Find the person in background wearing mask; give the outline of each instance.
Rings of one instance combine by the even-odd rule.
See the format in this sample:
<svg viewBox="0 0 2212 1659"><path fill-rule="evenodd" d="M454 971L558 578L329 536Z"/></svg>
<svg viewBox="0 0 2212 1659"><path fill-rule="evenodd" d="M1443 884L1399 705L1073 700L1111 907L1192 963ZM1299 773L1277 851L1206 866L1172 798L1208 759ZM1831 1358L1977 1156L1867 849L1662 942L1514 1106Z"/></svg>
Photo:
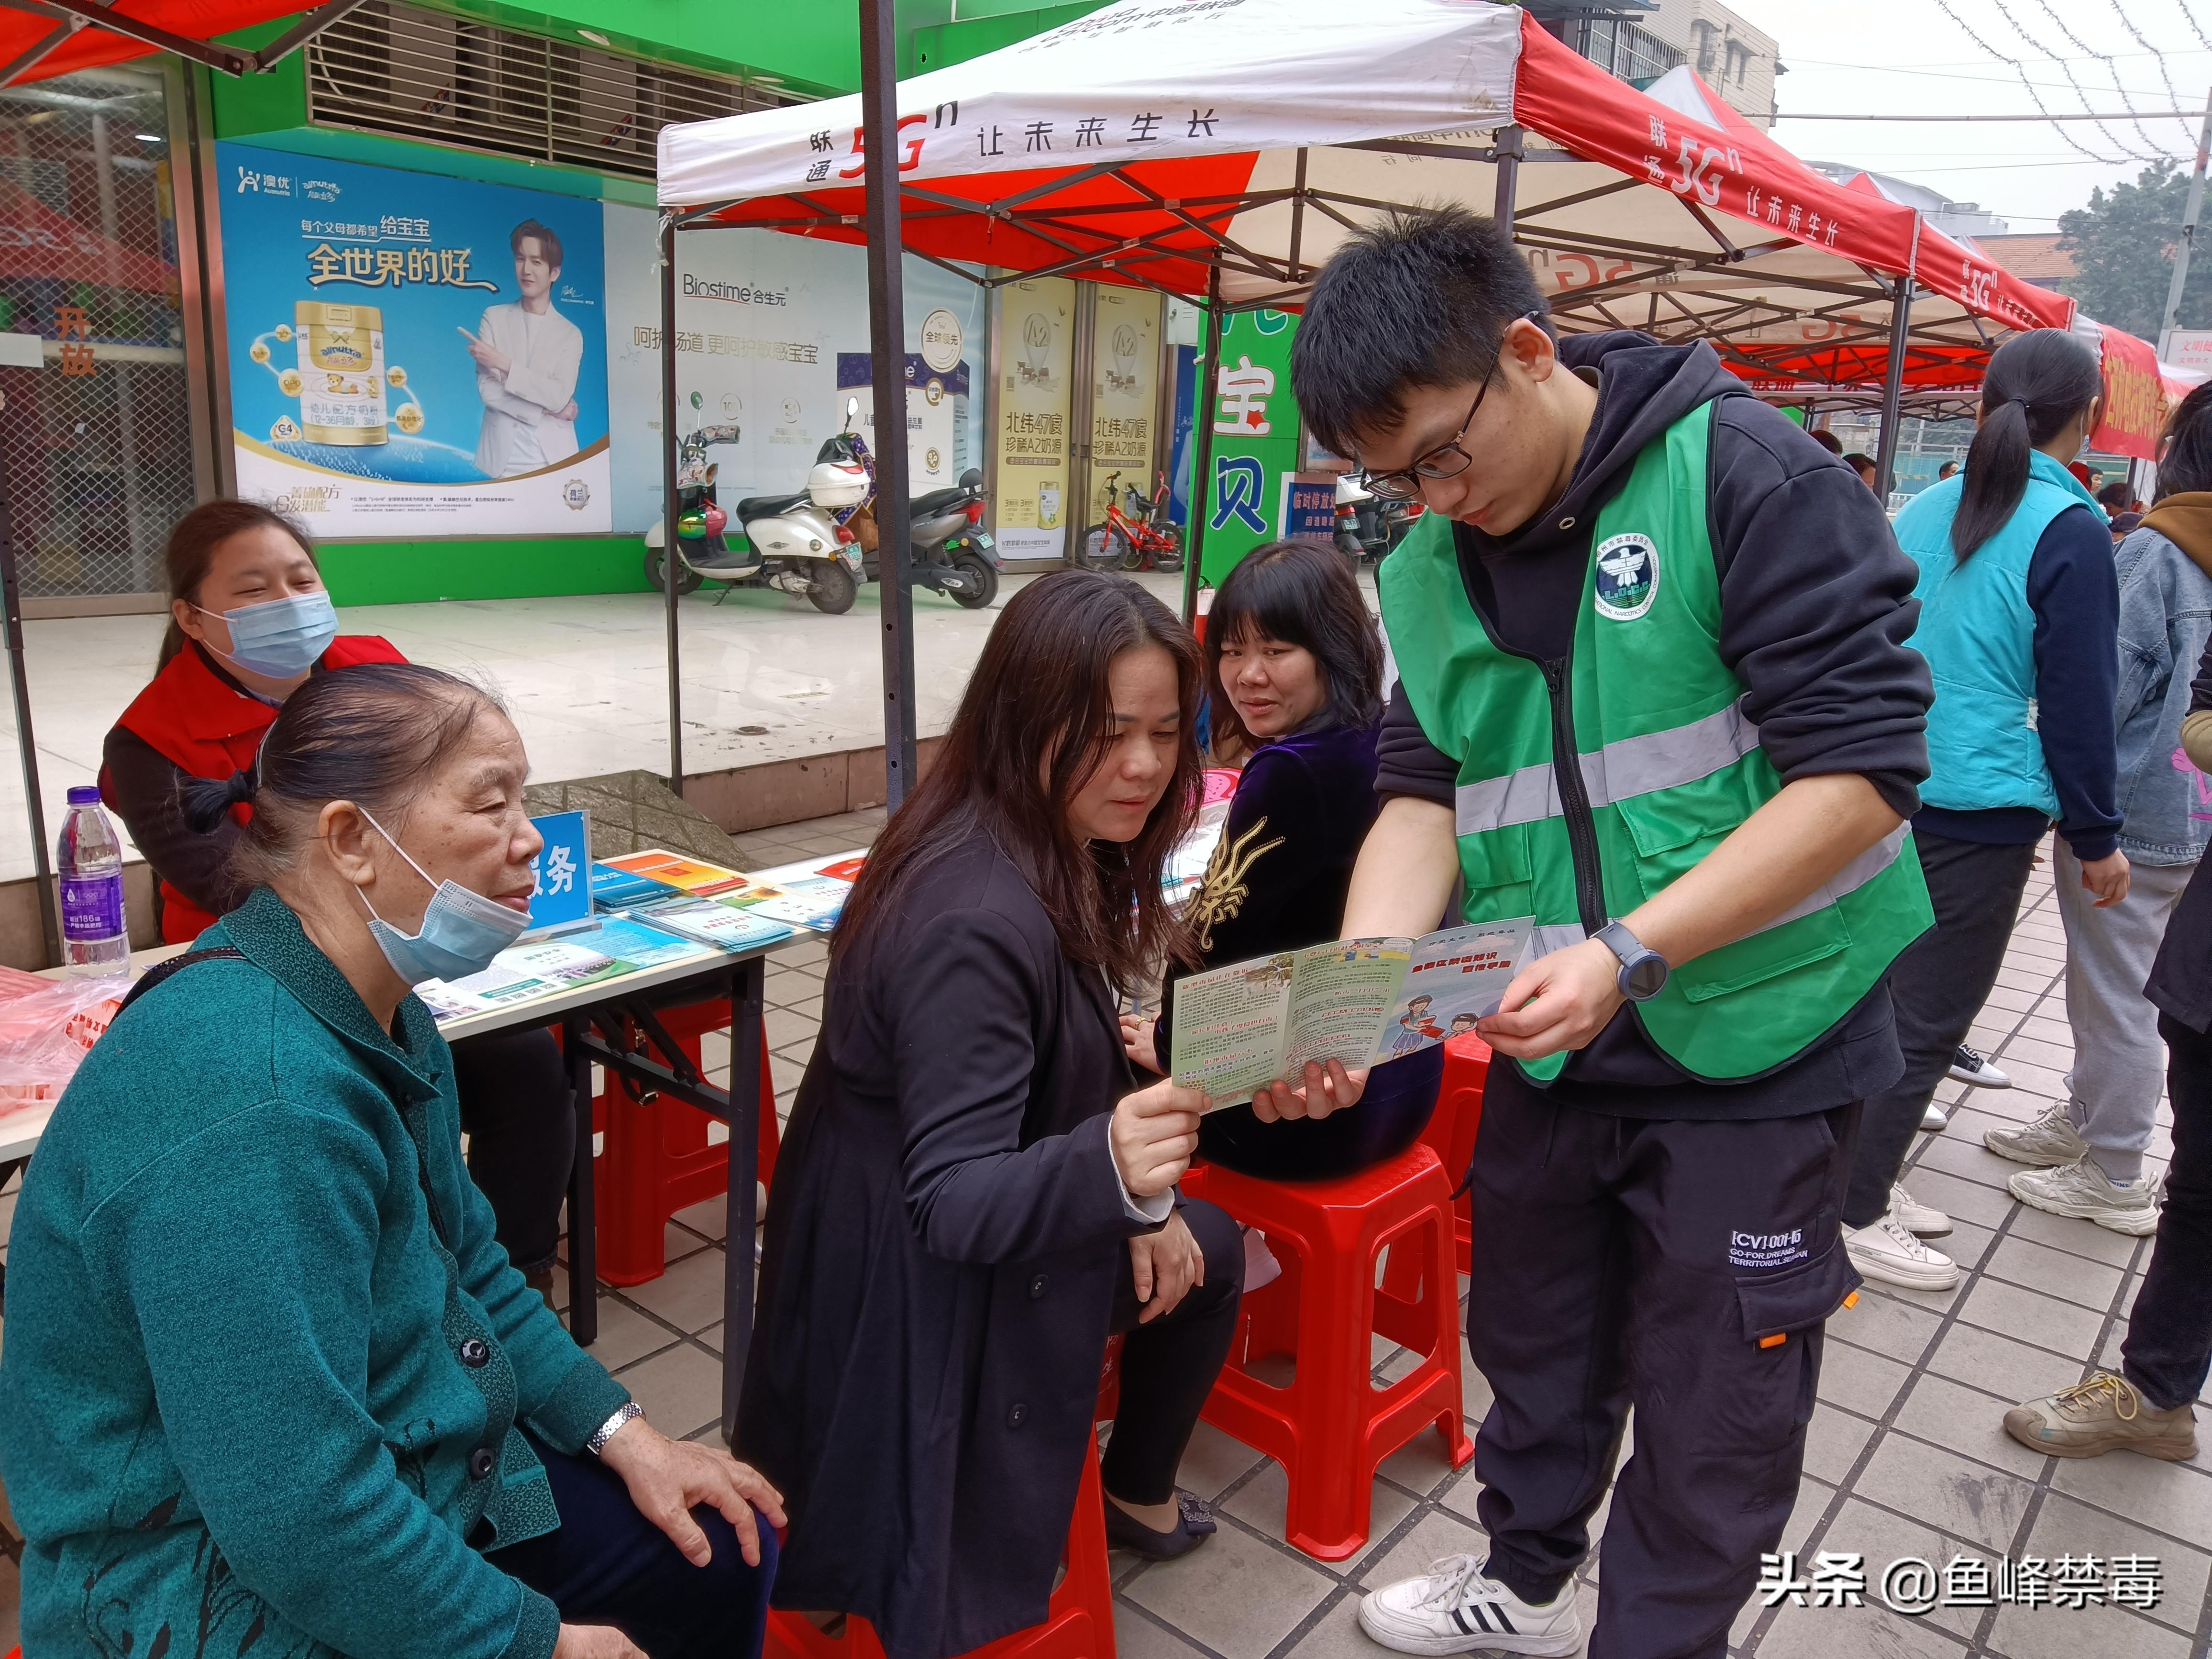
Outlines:
<svg viewBox="0 0 2212 1659"><path fill-rule="evenodd" d="M157 878L164 942L188 944L245 900L250 887L234 872L232 860L251 823L250 774L256 752L288 698L318 676L363 665L404 662L400 652L380 636L343 636L305 532L281 514L254 502L224 499L195 507L174 526L164 550L172 611L154 678L106 738L100 781L105 803L117 813ZM453 1049L471 1171L492 1203L501 1243L537 1289L550 1293L574 1146L574 1116L567 1073L551 1033L538 1029L466 1038ZM187 822L182 802L194 781L235 783L228 811L198 826Z"/></svg>
<svg viewBox="0 0 2212 1659"><path fill-rule="evenodd" d="M2159 1186L2143 1172L2166 1063L2156 1008L2142 990L2212 830L2202 804L2202 775L2177 744L2193 702L2189 676L2212 635L2212 384L2195 388L2170 417L2157 472L2160 501L2115 552L2118 590L2118 795L2124 818L2118 838L2131 876L2121 902L2100 908L2080 880L2080 860L2063 842L2057 848L2055 885L2067 938L2066 1002L2075 1058L2066 1098L2031 1124L1992 1126L1983 1133L1988 1150L2032 1168L2010 1177L2009 1190L2026 1205L2136 1237L2157 1226Z"/></svg>
<svg viewBox="0 0 2212 1659"><path fill-rule="evenodd" d="M1959 1266L1922 1240L1949 1231L1948 1218L1914 1201L1897 1184L1908 1148L1998 976L2039 843L2058 822L2058 884L2084 889L2101 908L2120 903L2130 890L2129 860L2119 849L2113 719L2118 674L2118 586L2105 517L2067 465L2098 422L2103 386L2095 353L2066 331L2039 329L2013 337L1991 356L1965 474L1917 494L1895 520L1897 543L1918 565L1919 620L1911 642L1927 659L1936 690L1927 727L1930 768L1913 835L1937 921L1895 964L1890 982L1905 1061L1903 1077L1868 1102L1843 1216L1853 1261L1863 1275L1907 1288L1942 1291L1957 1284Z"/></svg>
<svg viewBox="0 0 2212 1659"><path fill-rule="evenodd" d="M599 1362L581 1352L494 1241L491 1212L460 1164L453 1071L432 1016L411 988L427 976L478 972L527 927L538 837L522 799L528 762L513 724L483 691L434 669L386 661L313 678L290 695L259 748L251 817L231 853L246 900L140 984L73 1078L28 1169L9 1237L8 1335L0 1365L0 1471L22 1534L21 1632L26 1650L54 1659L132 1654L359 1655L386 1659L749 1659L760 1653L781 1502L765 1480L719 1448L663 1437ZM230 799L228 780L189 785L185 810L219 817Z"/></svg>

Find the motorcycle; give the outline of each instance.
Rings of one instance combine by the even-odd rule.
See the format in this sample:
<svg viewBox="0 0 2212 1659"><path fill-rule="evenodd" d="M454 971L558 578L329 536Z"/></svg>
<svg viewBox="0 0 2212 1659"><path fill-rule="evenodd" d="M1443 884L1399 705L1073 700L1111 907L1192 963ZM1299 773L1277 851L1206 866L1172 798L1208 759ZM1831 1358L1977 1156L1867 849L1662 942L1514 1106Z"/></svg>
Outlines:
<svg viewBox="0 0 2212 1659"><path fill-rule="evenodd" d="M1335 487L1336 526L1334 540L1338 549L1356 563L1363 558L1371 558L1376 565L1400 544L1425 508L1417 501L1378 499L1359 484L1356 473L1340 474Z"/></svg>
<svg viewBox="0 0 2212 1659"><path fill-rule="evenodd" d="M1003 560L983 522L987 510L981 470L969 468L956 485L914 497L909 505L909 571L913 581L948 595L962 607L972 610L987 607L997 597ZM853 427L860 408L856 398L847 403L847 428L825 442L818 454L817 470L826 465L862 468L867 479L866 495L840 514L838 526L856 534L866 580L879 580L878 538L873 509L875 477L872 455L865 440Z"/></svg>
<svg viewBox="0 0 2212 1659"><path fill-rule="evenodd" d="M688 595L710 579L733 587L769 588L803 595L826 615L848 611L857 596L862 563L856 535L831 516L837 507L862 499L870 483L859 467L817 465L804 491L739 500L736 516L749 546L735 549L724 533L730 520L716 501L717 465L706 459L710 445L737 442L738 428L735 424L702 427L679 441L677 592ZM665 525L658 520L646 532L645 572L656 591L664 589L666 575Z"/></svg>

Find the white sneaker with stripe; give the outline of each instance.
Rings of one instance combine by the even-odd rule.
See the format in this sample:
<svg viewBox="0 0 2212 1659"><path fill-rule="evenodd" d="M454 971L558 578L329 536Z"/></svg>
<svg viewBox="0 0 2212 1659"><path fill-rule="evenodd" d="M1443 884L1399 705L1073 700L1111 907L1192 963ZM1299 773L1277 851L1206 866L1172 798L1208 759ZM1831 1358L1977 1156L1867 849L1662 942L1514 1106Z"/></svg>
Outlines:
<svg viewBox="0 0 2212 1659"><path fill-rule="evenodd" d="M1476 1651L1558 1656L1575 1655L1583 1641L1571 1580L1551 1603L1540 1606L1527 1604L1503 1583L1483 1576L1480 1557L1460 1553L1438 1559L1425 1575L1393 1583L1366 1595L1360 1603L1358 1620L1364 1632L1381 1645L1399 1652L1419 1655L1449 1655Z"/></svg>

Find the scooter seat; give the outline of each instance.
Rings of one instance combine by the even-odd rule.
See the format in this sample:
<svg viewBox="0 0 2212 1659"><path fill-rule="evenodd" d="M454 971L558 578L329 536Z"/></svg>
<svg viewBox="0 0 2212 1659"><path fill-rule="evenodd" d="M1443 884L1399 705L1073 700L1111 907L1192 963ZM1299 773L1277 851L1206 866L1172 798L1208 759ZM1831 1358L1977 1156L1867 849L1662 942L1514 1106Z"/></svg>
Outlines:
<svg viewBox="0 0 2212 1659"><path fill-rule="evenodd" d="M970 495L966 489L956 486L930 492L913 498L910 507L910 518L915 520L942 515L963 508Z"/></svg>
<svg viewBox="0 0 2212 1659"><path fill-rule="evenodd" d="M776 516L808 504L811 498L805 490L794 493L743 499L738 504L736 517L740 525L759 519Z"/></svg>

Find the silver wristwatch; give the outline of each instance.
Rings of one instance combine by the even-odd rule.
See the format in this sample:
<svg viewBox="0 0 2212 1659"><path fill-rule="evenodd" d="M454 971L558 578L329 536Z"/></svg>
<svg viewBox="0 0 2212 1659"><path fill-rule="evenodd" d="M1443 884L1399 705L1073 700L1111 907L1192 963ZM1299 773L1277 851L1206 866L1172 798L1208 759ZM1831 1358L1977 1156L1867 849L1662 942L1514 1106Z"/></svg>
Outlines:
<svg viewBox="0 0 2212 1659"><path fill-rule="evenodd" d="M608 1442L629 1422L643 1415L643 1408L635 1401L629 1401L619 1408L589 1437L585 1449L594 1456L600 1455Z"/></svg>

